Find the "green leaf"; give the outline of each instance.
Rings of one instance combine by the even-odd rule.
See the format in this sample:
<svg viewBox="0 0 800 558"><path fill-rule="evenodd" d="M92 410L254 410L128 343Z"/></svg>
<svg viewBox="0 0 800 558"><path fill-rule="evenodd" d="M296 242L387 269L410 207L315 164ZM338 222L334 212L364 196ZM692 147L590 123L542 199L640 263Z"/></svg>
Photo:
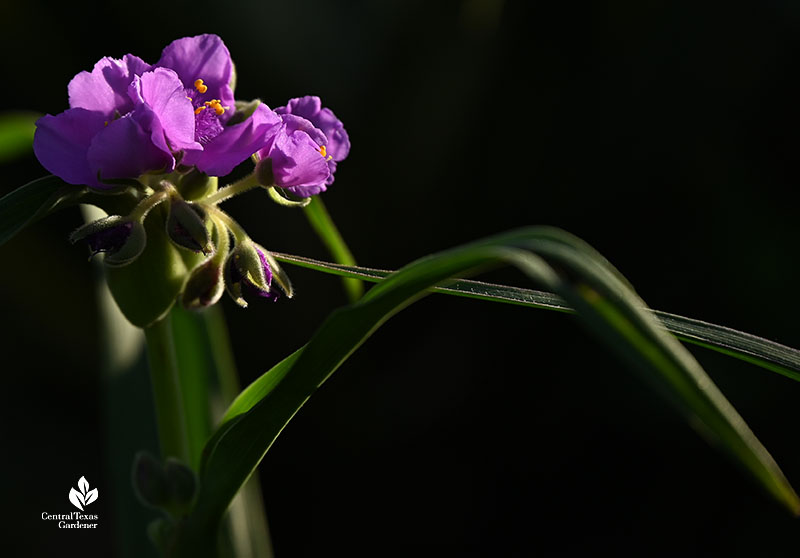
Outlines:
<svg viewBox="0 0 800 558"><path fill-rule="evenodd" d="M11 192L0 199L0 245L2 245L27 226L58 209L76 203L79 197L87 192L85 188L68 184L57 177L51 175L33 181Z"/></svg>
<svg viewBox="0 0 800 558"><path fill-rule="evenodd" d="M29 225L54 212L81 203L94 205L103 209L108 213L126 214L136 205L136 197L132 191L125 189L104 193L93 191L87 187L69 184L55 176L50 175L30 182L0 198L0 247Z"/></svg>
<svg viewBox="0 0 800 558"><path fill-rule="evenodd" d="M355 259L334 223L323 202L318 196L314 196L309 204L303 208L307 218L312 227L324 244L335 261L346 266L354 266L356 263ZM353 278L345 278L343 282L343 286L350 302L356 302L363 294L364 288L361 280Z"/></svg>
<svg viewBox="0 0 800 558"><path fill-rule="evenodd" d="M560 295L574 308L585 325L675 403L690 421L718 442L778 500L795 514L800 513L800 501L770 455L691 355L677 340L668 335L619 273L605 259L581 241L562 231L550 228L532 228L509 233L422 258L385 278L356 303L332 313L305 347L282 361L243 392L230 408L223 423L206 446L201 467L201 488L194 508L180 535L188 553L214 527L236 492L248 478L287 423L324 381L387 319L454 276L469 274L500 264L514 265L536 282Z"/></svg>
<svg viewBox="0 0 800 558"><path fill-rule="evenodd" d="M800 351L761 337L704 321L656 310L650 310L664 328L683 341L736 358L800 382ZM462 279L454 282L445 287L433 287L432 292L482 300L505 303L535 308L574 313L574 309L561 297L549 292L471 280ZM288 254L272 253L279 261L344 277L357 277L370 282L379 282L392 273L391 271L371 268L341 265Z"/></svg>
<svg viewBox="0 0 800 558"><path fill-rule="evenodd" d="M33 139L35 131L35 122L41 115L37 113L29 112L8 112L0 114L0 163L6 162L31 151Z"/></svg>

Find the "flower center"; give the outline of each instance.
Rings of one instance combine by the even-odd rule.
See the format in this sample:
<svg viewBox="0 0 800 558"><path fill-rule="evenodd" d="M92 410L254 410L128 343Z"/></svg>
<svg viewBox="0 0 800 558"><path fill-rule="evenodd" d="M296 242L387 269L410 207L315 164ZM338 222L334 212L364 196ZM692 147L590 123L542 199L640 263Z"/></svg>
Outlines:
<svg viewBox="0 0 800 558"><path fill-rule="evenodd" d="M219 119L225 112L227 107L222 106L220 99L212 99L205 102L202 98L208 91L208 87L202 78L198 78L193 83L194 89L186 89L186 95L191 101L194 108L195 120L195 140L204 145L222 132L223 128L222 124Z"/></svg>

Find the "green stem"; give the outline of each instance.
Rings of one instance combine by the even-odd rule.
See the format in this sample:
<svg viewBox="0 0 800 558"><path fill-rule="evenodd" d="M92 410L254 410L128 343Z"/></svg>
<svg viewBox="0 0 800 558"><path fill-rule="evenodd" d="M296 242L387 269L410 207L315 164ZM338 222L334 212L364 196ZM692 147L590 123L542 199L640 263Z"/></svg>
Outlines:
<svg viewBox="0 0 800 558"><path fill-rule="evenodd" d="M306 216L312 227L323 242L336 262L342 265L351 266L357 265L355 259L334 223L321 199L316 195L310 204L303 208ZM341 280L350 301L355 302L362 296L364 288L362 280L350 278Z"/></svg>
<svg viewBox="0 0 800 558"><path fill-rule="evenodd" d="M210 204L218 204L237 195L247 191L261 186L259 183L255 173L253 173L232 184L226 186L218 190L218 191L202 200L203 203Z"/></svg>
<svg viewBox="0 0 800 558"><path fill-rule="evenodd" d="M258 475L254 473L241 489L239 494L233 501L229 509L228 518L231 540L237 556L256 556L260 558L271 558L273 553L268 524ZM220 305L214 305L201 313L206 329L206 337L215 369L224 408L228 407L241 390L239 379L225 317Z"/></svg>
<svg viewBox="0 0 800 558"><path fill-rule="evenodd" d="M165 318L145 328L144 331L147 344L147 350L161 452L162 458L175 457L187 464L191 463L178 365L171 324L171 318L169 314Z"/></svg>

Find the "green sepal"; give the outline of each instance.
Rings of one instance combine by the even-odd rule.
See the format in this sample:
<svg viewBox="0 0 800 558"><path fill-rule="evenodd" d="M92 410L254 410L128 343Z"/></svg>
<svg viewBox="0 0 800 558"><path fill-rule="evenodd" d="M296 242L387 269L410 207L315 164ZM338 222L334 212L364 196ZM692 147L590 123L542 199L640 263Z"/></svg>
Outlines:
<svg viewBox="0 0 800 558"><path fill-rule="evenodd" d="M187 266L179 249L174 246L165 233L166 207L160 206L151 211L145 220L144 227L147 238L147 245L139 257L129 265L122 267L105 267L109 287L116 302L123 314L133 325L143 328L160 319L168 313L183 285L187 271ZM198 255L186 252L192 257Z"/></svg>
<svg viewBox="0 0 800 558"><path fill-rule="evenodd" d="M218 177L214 176L209 176L197 169L193 169L181 177L177 183L176 188L183 198L190 201L196 200L200 200L212 194L218 190Z"/></svg>
<svg viewBox="0 0 800 558"><path fill-rule="evenodd" d="M235 101L235 112L226 124L226 126L230 126L238 124L245 121L248 118L252 116L256 109L261 103L261 99L255 99L251 101Z"/></svg>

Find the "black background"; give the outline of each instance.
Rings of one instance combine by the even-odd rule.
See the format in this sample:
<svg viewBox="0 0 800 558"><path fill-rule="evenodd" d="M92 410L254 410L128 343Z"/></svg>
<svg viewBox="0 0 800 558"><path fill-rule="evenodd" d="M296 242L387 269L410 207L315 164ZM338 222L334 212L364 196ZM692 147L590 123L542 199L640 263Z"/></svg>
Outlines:
<svg viewBox="0 0 800 558"><path fill-rule="evenodd" d="M237 98L259 97L274 108L294 96L317 94L344 121L354 146L324 200L361 265L395 269L421 255L520 226L551 223L583 237L611 260L652 307L734 327L798 347L798 148L800 144L797 66L800 8L793 2L761 2L743 6L662 2L545 3L516 0L415 1L165 2L112 3L102 7L32 0L7 6L0 22L3 108L57 113L67 108L66 83L101 57L136 54L152 64L171 39L206 32L222 35L238 68ZM383 327L296 416L259 468L277 556L565 556L612 552L617 555L795 556L798 524L721 453L707 445L666 403L616 361L569 316L434 295L406 310ZM18 556L43 556L75 546L86 556L144 556L136 546L119 547L112 477L127 471L109 471L92 267L82 246L69 246L65 236L82 221L78 211L66 211L32 227L0 250L0 304L2 319L4 536ZM307 340L328 312L345 302L337 279L290 267L297 297L241 310L223 300L243 381L248 382ZM800 458L795 433L800 386L786 378L702 350L693 351L793 481L800 482ZM326 259L326 253L301 216L252 193L225 206L268 249ZM40 513L68 513L66 494L82 474L101 490L96 511L106 520L96 533L62 533ZM44 173L32 155L3 166L0 194ZM155 443L146 398L131 389L128 422L140 426L141 448ZM503 270L490 278L528 286L521 274Z"/></svg>

